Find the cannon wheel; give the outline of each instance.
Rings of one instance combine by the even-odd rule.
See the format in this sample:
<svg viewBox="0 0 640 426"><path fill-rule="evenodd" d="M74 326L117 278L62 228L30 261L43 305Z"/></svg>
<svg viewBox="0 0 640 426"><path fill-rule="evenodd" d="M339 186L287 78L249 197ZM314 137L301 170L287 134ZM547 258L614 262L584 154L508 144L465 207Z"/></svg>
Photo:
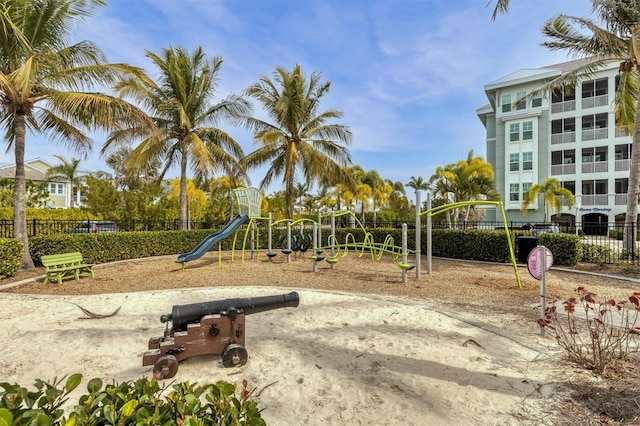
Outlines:
<svg viewBox="0 0 640 426"><path fill-rule="evenodd" d="M158 359L154 365L153 371L153 375L155 379L160 379L171 378L175 376L177 372L179 363L174 355L164 355Z"/></svg>
<svg viewBox="0 0 640 426"><path fill-rule="evenodd" d="M228 368L236 366L243 365L247 362L248 356L247 351L245 347L237 344L231 344L226 347L222 357L223 366Z"/></svg>

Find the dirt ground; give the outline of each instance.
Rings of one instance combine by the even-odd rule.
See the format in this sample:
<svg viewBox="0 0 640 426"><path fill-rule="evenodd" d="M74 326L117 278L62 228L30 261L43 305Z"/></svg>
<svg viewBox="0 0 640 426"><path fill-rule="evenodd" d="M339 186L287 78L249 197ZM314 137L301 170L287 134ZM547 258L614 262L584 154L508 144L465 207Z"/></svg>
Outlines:
<svg viewBox="0 0 640 426"><path fill-rule="evenodd" d="M532 277L524 266L516 268L522 285L520 289L513 266L433 258L431 275L427 273L427 260L422 258L420 279L416 277L415 269L407 272L407 283L403 283L402 271L391 257L375 261L350 254L332 266L325 262L319 262L315 273L310 258L294 257L288 263L285 255L279 255L269 262L264 255L254 260L247 258L243 262L237 252L232 262L230 253L224 253L219 264L217 255L211 253L201 259L187 263L185 268L174 262L175 256L119 262L95 266L95 278L83 277L80 281L66 280L61 284L42 284L43 269L19 273L14 277L0 281L0 291L26 294L75 295L165 290L169 289L229 286L271 286L339 292L388 295L420 301L434 308L456 313L461 318L471 321L478 320L495 327L497 333L504 332L522 336L539 335L539 328L535 321L539 317L540 282ZM568 365L573 372L563 385L568 394L561 407L553 408L567 413L567 424L640 424L640 408L635 400L640 390L640 373L635 362L622 362L605 377L598 377L577 366ZM574 296L576 287L583 286L597 294L599 299L625 300L634 290L640 290L640 281L635 276L615 277L609 274L629 275L629 270L623 271L595 266L587 272L553 267L546 275L547 296L556 295L564 299ZM548 346L555 346L555 341L549 337ZM567 363L559 356L558 363Z"/></svg>

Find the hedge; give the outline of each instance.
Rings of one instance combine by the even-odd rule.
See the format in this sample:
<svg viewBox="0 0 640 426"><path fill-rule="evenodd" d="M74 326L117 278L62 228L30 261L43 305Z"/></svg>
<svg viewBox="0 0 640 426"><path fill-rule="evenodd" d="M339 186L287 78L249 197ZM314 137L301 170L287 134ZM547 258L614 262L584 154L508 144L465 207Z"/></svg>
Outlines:
<svg viewBox="0 0 640 426"><path fill-rule="evenodd" d="M30 238L30 252L35 264L41 264L40 258L44 255L80 251L87 262L96 264L122 260L165 255L176 255L190 251L211 234L213 230L189 230L187 231L165 231L131 232L40 236ZM510 262L510 254L505 231L501 230L490 231L484 230L450 230L438 229L432 231L432 255L439 257L505 263ZM573 234L542 234L538 242L549 248L554 254L554 265L574 266L583 259L583 250L579 237ZM10 239L0 239L0 279L15 274L21 262L22 245L16 240ZM401 229L376 228L368 231L376 244L381 245L387 237L391 237L392 244L397 247L401 246ZM337 244L344 244L349 234L350 241L363 242L366 234L362 229L350 229L340 228L336 230ZM255 234L255 248L264 250L269 246L264 229ZM211 250L230 250L234 242L234 238L228 238L213 246ZM415 251L415 229L409 229L407 233L407 246L410 251ZM272 234L272 250L280 250L278 243L284 231L278 230ZM242 249L244 232L240 231L235 240L235 250ZM423 255L427 253L427 233L423 231L421 242L421 251ZM325 228L322 233L323 244L328 245L329 230ZM512 244L516 252L515 234L511 233ZM594 257L589 253L584 258L586 262ZM249 247L249 238L245 244Z"/></svg>
<svg viewBox="0 0 640 426"><path fill-rule="evenodd" d="M0 238L0 279L8 277L14 276L20 267L22 260L23 245L20 241L13 239L8 239Z"/></svg>

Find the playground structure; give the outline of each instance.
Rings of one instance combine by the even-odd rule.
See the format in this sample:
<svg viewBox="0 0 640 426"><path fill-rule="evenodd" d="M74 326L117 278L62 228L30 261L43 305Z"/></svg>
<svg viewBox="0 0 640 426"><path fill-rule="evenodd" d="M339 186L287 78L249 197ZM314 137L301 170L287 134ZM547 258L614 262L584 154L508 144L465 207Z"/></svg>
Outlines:
<svg viewBox="0 0 640 426"><path fill-rule="evenodd" d="M246 223L241 249L241 260L244 264L247 249L251 255L251 259L255 259L259 253L261 230L266 228L267 238L267 256L270 260L278 254L272 248L273 230L286 224L286 233L279 236L278 245L282 253L287 256L287 263L299 252L302 257L310 248L312 252L313 271L317 272L318 261L326 260L334 270L339 259L347 255L350 250L358 257L362 257L365 253L369 253L372 261L380 260L384 254L390 254L402 271L402 282L406 283L408 279L408 271L415 269L417 280L421 275L421 232L415 232L415 250L408 249L407 238L407 223L402 224L401 246L394 245L394 238L388 234L382 242L375 242L372 234L368 232L353 212L347 210L318 215L318 220L304 219L284 219L274 222L270 212L265 218L261 214L263 195L259 189L251 187L234 189L238 207L238 214L220 231L209 236L190 252L179 256L177 262L184 263L202 255L222 239L234 236L230 259L235 260L236 243L241 225ZM427 216L427 251L426 256L427 274L432 275L432 231L431 220L434 215L449 210L472 205L495 205L501 210L517 285L521 287L520 279L502 201L470 201L447 204L431 209L431 197L428 193L427 210L416 213L415 230L421 230L421 217ZM346 234L342 244L336 238L336 219L344 216L353 221L354 225L362 230L364 236L363 241L357 242L352 233ZM322 231L330 226L330 234L323 245ZM420 192L416 191L416 206L421 206ZM217 261L221 264L221 252L219 247ZM411 264L408 260L410 255L416 260ZM311 236L306 230L311 224ZM330 225L323 225L326 220L330 220Z"/></svg>

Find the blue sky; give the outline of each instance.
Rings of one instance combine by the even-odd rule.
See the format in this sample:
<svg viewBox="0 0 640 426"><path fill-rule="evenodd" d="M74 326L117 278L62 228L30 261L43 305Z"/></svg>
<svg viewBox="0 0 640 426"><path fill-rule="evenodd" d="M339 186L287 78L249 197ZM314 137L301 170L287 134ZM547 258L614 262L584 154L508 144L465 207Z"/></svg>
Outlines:
<svg viewBox="0 0 640 426"><path fill-rule="evenodd" d="M482 86L518 69L543 66L571 59L561 52L551 52L539 45L544 40L540 29L547 19L559 13L588 17L591 13L589 0L512 0L511 12L492 23L493 2L486 0L159 0L107 0L109 5L79 26L74 38L92 40L105 52L110 62L124 62L143 67L153 76L155 71L145 56L145 51L159 52L162 48L181 45L191 50L201 45L209 55L220 55L224 60L220 74L219 100L232 93L239 94L263 75L271 76L277 65L290 69L298 62L306 76L315 70L332 83L330 94L324 98L321 109L337 108L345 114L339 122L350 126L353 133L352 160L366 170L376 169L382 177L405 183L413 176L430 177L436 168L463 159L470 150L484 157L486 153L484 128L474 111L488 102ZM54 153L69 158L77 155L36 135L27 135L26 159L40 157L55 163ZM99 154L105 135L94 135L94 153L80 164L91 170L109 170ZM251 135L245 130L222 125L242 146L247 154L255 149ZM258 186L264 171L251 172L252 183ZM0 162L13 163L13 153L0 153ZM261 115L260 106L254 103L254 114ZM278 185L272 185L267 192L278 189Z"/></svg>

